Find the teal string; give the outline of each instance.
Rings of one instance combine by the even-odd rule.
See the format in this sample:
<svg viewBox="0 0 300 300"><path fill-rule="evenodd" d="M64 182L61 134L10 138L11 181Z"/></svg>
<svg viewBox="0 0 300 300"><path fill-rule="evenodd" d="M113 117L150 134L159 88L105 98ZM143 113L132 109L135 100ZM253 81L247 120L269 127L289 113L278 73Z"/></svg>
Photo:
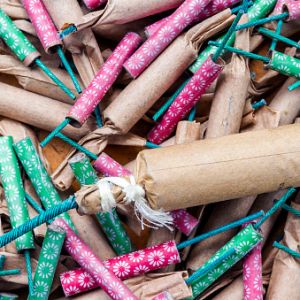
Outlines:
<svg viewBox="0 0 300 300"><path fill-rule="evenodd" d="M269 63L270 61L270 59L266 57L249 52L236 48L229 46L225 46L224 49L231 52L236 53L240 55L248 57L252 59L259 60L263 61L265 63ZM215 41L209 41L208 44L214 46L218 46L221 44Z"/></svg>
<svg viewBox="0 0 300 300"><path fill-rule="evenodd" d="M98 105L97 105L95 110L94 111L96 119L97 126L100 128L104 126L103 125L100 109Z"/></svg>
<svg viewBox="0 0 300 300"><path fill-rule="evenodd" d="M25 197L27 202L39 213L45 212L44 211L39 205L29 194L25 193Z"/></svg>
<svg viewBox="0 0 300 300"><path fill-rule="evenodd" d="M188 117L188 121L192 121L190 122L194 121L196 113L196 104L191 110Z"/></svg>
<svg viewBox="0 0 300 300"><path fill-rule="evenodd" d="M78 81L64 53L61 46L57 46L57 53L61 60L63 65L68 73L72 81L77 92L80 93L82 92L82 90Z"/></svg>
<svg viewBox="0 0 300 300"><path fill-rule="evenodd" d="M24 250L24 254L26 266L27 274L28 281L29 295L33 295L34 289L33 277L31 263L30 254L30 250Z"/></svg>
<svg viewBox="0 0 300 300"><path fill-rule="evenodd" d="M289 45L298 49L300 49L300 44L292 40L274 32L267 29L261 27L261 28L258 29L258 33L259 32L262 34L275 39L279 41L283 42Z"/></svg>
<svg viewBox="0 0 300 300"><path fill-rule="evenodd" d="M70 119L69 118L65 118L63 122L56 127L40 144L40 145L43 149L56 135L70 123Z"/></svg>
<svg viewBox="0 0 300 300"><path fill-rule="evenodd" d="M276 202L273 206L258 222L253 225L254 229L259 229L264 222L272 215L286 202L288 198L290 198L292 194L296 192L296 189L294 188L289 188L287 192Z"/></svg>
<svg viewBox="0 0 300 300"><path fill-rule="evenodd" d="M297 252L281 244L276 241L273 244L273 246L281 250L282 250L287 253L297 258L300 258L300 253Z"/></svg>
<svg viewBox="0 0 300 300"><path fill-rule="evenodd" d="M284 209L298 217L300 217L300 211L295 209L295 208L292 207L286 204L285 204L281 207Z"/></svg>
<svg viewBox="0 0 300 300"><path fill-rule="evenodd" d="M60 39L63 40L64 38L72 33L76 32L77 30L77 29L75 25L72 25L70 26L64 30L59 33Z"/></svg>
<svg viewBox="0 0 300 300"><path fill-rule="evenodd" d="M95 160L97 160L98 156L93 153L84 147L80 145L68 137L63 134L59 132L56 136L62 140L66 142L79 151L87 155L90 159Z"/></svg>
<svg viewBox="0 0 300 300"><path fill-rule="evenodd" d="M151 149L161 148L161 146L148 141L147 140L145 146Z"/></svg>
<svg viewBox="0 0 300 300"><path fill-rule="evenodd" d="M234 14L239 13L237 12L243 8L243 4L238 6L237 6L231 9L231 13ZM253 1L249 1L247 6L247 10L249 8L254 4Z"/></svg>
<svg viewBox="0 0 300 300"><path fill-rule="evenodd" d="M283 20L279 20L277 24L276 33L276 34L280 34L281 32L282 27L283 23ZM272 41L270 48L270 51L274 51L276 48L278 40L277 38L274 38Z"/></svg>
<svg viewBox="0 0 300 300"><path fill-rule="evenodd" d="M4 255L0 255L0 270L4 269L3 268L6 257Z"/></svg>
<svg viewBox="0 0 300 300"><path fill-rule="evenodd" d="M215 53L213 54L212 58L213 62L215 62L216 63L218 59L221 55L224 48L230 38L235 31L237 25L245 11L247 6L248 1L246 0L244 0L242 6L242 8L238 13L234 20L229 29L226 33Z"/></svg>
<svg viewBox="0 0 300 300"><path fill-rule="evenodd" d="M260 19L252 21L242 24L238 25L235 30L237 30L236 31L245 29L251 27L259 26L269 22L280 20L282 20L288 17L290 15L286 12L284 13L273 16Z"/></svg>
<svg viewBox="0 0 300 300"><path fill-rule="evenodd" d="M213 230L206 233L200 235L192 239L188 240L185 241L177 245L177 249L180 250L199 242L206 239L226 231L234 228L239 227L244 224L255 220L263 216L265 212L261 211L260 211L253 214L230 223Z"/></svg>
<svg viewBox="0 0 300 300"><path fill-rule="evenodd" d="M288 90L291 91L292 91L300 86L300 80L298 81L297 81L288 87Z"/></svg>
<svg viewBox="0 0 300 300"><path fill-rule="evenodd" d="M220 264L226 259L230 256L234 254L236 252L235 248L230 248L232 249L227 250L224 254L217 258L206 266L205 267L201 267L196 271L188 278L185 281L187 285L192 285L194 281L195 281L207 274L209 272Z"/></svg>
<svg viewBox="0 0 300 300"><path fill-rule="evenodd" d="M190 80L190 78L184 81L184 82L176 91L160 108L154 115L152 118L155 122L156 121L164 114L174 101Z"/></svg>
<svg viewBox="0 0 300 300"><path fill-rule="evenodd" d="M267 103L265 99L261 99L261 100L256 102L252 104L252 108L255 110L257 110L257 109L267 105Z"/></svg>
<svg viewBox="0 0 300 300"><path fill-rule="evenodd" d="M4 270L0 271L0 277L3 276L17 275L21 274L21 270L19 269L11 269L9 270Z"/></svg>
<svg viewBox="0 0 300 300"><path fill-rule="evenodd" d="M13 241L19 237L48 221L71 209L77 208L78 206L73 195L66 200L60 204L56 205L40 214L30 220L6 233L0 237L0 248L4 246Z"/></svg>
<svg viewBox="0 0 300 300"><path fill-rule="evenodd" d="M76 99L76 97L68 87L64 85L64 83L60 81L52 71L38 58L35 61L35 63L47 76L63 90L72 100Z"/></svg>

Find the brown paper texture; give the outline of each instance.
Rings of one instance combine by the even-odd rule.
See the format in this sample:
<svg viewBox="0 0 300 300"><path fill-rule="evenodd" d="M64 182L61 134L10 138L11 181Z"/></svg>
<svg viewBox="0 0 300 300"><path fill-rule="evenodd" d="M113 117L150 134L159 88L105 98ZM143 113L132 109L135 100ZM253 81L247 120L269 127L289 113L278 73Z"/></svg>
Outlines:
<svg viewBox="0 0 300 300"><path fill-rule="evenodd" d="M100 67L103 62L102 55L95 37L93 33L90 29L88 29L76 34L73 34L65 38L63 42L65 47L72 55L73 60L76 67L85 87L89 84ZM66 0L62 1L58 0L45 0L43 1L57 28L60 29L66 21L72 23L79 18L83 16L83 13L79 5L77 0Z"/></svg>
<svg viewBox="0 0 300 300"><path fill-rule="evenodd" d="M88 135L80 141L83 146L97 155L107 146L107 136L126 134L143 116L161 96L165 93L184 71L195 59L202 42L198 37L201 32L205 33L205 37L209 39L208 29L213 35L215 32L215 27L218 25L219 30L228 24L227 20L232 21L230 10L225 11L206 20L197 26L197 31L195 34L195 27L191 28L186 34L179 37L136 79L131 82L107 108L103 111L104 123L104 127L98 129ZM76 151L72 151L53 174L52 178L58 189L64 190L69 188L72 182L74 176L67 162ZM198 41L196 50L194 40L188 40L187 35L192 31L192 37L197 36Z"/></svg>
<svg viewBox="0 0 300 300"><path fill-rule="evenodd" d="M20 2L19 0L0 0L0 8L9 16L13 19L23 19L27 18L27 14L23 6Z"/></svg>
<svg viewBox="0 0 300 300"><path fill-rule="evenodd" d="M51 131L63 121L70 108L70 105L33 93L2 83L0 83L0 87L2 94L0 98L0 115L31 125L44 130ZM80 129L67 126L63 131L66 135L77 140L91 131L96 127L95 120L91 117Z"/></svg>

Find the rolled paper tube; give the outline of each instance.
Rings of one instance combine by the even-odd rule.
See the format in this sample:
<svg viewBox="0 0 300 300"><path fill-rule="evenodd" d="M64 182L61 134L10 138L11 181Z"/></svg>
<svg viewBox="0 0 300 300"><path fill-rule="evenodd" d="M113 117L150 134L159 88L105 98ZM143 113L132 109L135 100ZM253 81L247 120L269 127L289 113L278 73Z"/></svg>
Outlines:
<svg viewBox="0 0 300 300"><path fill-rule="evenodd" d="M18 299L18 295L9 293L0 293L0 300L16 300Z"/></svg>
<svg viewBox="0 0 300 300"><path fill-rule="evenodd" d="M168 17L166 17L158 21L156 21L156 22L145 27L145 33L148 38L154 34L154 33L158 31L158 29L166 23L170 17L169 15Z"/></svg>
<svg viewBox="0 0 300 300"><path fill-rule="evenodd" d="M280 52L274 51L272 55L271 59L267 67L280 73L284 75L296 77L296 78L300 79L300 60Z"/></svg>
<svg viewBox="0 0 300 300"><path fill-rule="evenodd" d="M197 297L211 285L222 275L245 256L249 252L260 242L262 241L263 237L260 232L254 229L252 225L250 224L244 228L225 245L212 256L199 270L206 267L207 265L211 263L217 258L227 252L230 248L235 248L236 252L223 261L224 262L217 267L212 270L202 277L192 283L193 299Z"/></svg>
<svg viewBox="0 0 300 300"><path fill-rule="evenodd" d="M50 208L55 205L60 204L62 200L59 195L52 182L50 177L33 144L31 139L28 137L14 144L14 148L21 163L43 205L46 209ZM68 213L63 213L60 217L64 219L74 230L76 230L74 225Z"/></svg>
<svg viewBox="0 0 300 300"><path fill-rule="evenodd" d="M36 58L40 57L40 53L37 50L29 41L25 36L16 26L10 18L6 15L2 9L0 9L0 36L8 46L23 63L27 66L31 65Z"/></svg>
<svg viewBox="0 0 300 300"><path fill-rule="evenodd" d="M114 273L119 278L123 280L129 278L133 277L155 270L159 269L171 264L175 264L180 262L180 257L174 241L169 241L164 243L117 257L109 259L104 262L106 269ZM62 287L66 296L70 296L96 288L97 286L93 277L82 268L71 271L63 272L60 276ZM67 239L68 247L73 247L71 239L69 244ZM89 283L85 286L81 281ZM73 293L71 286L77 287L75 288Z"/></svg>
<svg viewBox="0 0 300 300"><path fill-rule="evenodd" d="M284 5L284 9L288 11L289 15L287 21L299 20L300 18L300 1L298 0L288 0L290 1L285 1Z"/></svg>
<svg viewBox="0 0 300 300"><path fill-rule="evenodd" d="M127 33L110 56L103 65L98 72L81 96L72 107L67 115L71 120L70 124L76 127L81 127L88 118L102 99L114 82L122 70L122 66L125 60L130 57L141 41L141 37L135 33Z"/></svg>
<svg viewBox="0 0 300 300"><path fill-rule="evenodd" d="M96 216L113 248L118 255L120 255L134 251L130 239L127 234L119 218L115 209L113 209L109 212L103 213L97 213ZM69 163L74 173L76 178L81 185L87 185L96 183L98 181L98 177L89 160L84 154L79 154L69 161Z"/></svg>
<svg viewBox="0 0 300 300"><path fill-rule="evenodd" d="M46 52L49 53L54 51L53 47L60 45L62 45L62 41L59 37L57 30L42 0L22 0L23 5L33 25L41 43Z"/></svg>
<svg viewBox="0 0 300 300"><path fill-rule="evenodd" d="M124 67L130 74L134 78L138 77L167 47L174 39L182 33L184 29L193 23L197 19L199 14L200 14L210 1L211 0L186 0L168 19L153 35L149 37L139 49L125 62Z"/></svg>
<svg viewBox="0 0 300 300"><path fill-rule="evenodd" d="M113 272L105 267L102 261L97 257L94 254L91 250L74 232L67 224L64 220L60 219L55 219L54 224L62 227L66 232L66 241L65 245L67 250L76 262L89 273L97 284L99 286L113 299L135 300L139 300L138 299L119 278L115 276Z"/></svg>
<svg viewBox="0 0 300 300"><path fill-rule="evenodd" d="M87 7L87 8L91 9L95 9L107 3L107 0L85 0L83 1L84 3Z"/></svg>
<svg viewBox="0 0 300 300"><path fill-rule="evenodd" d="M13 149L13 140L11 136L0 137L0 172L2 183L9 212L10 216L10 220L13 228L14 228L24 223L29 220L29 215L27 205L25 199L25 194L17 159ZM18 251L29 249L34 249L34 243L33 236L32 232L29 232L16 239L16 246Z"/></svg>
<svg viewBox="0 0 300 300"><path fill-rule="evenodd" d="M245 258L243 262L243 276L244 296L244 300L263 300L263 292L262 269L262 243L260 242L251 250Z"/></svg>
<svg viewBox="0 0 300 300"><path fill-rule="evenodd" d="M222 65L212 61L210 56L206 61L187 84L169 108L159 124L152 129L148 136L148 140L156 144L160 144L162 142L171 135L177 125L178 122L183 119L197 102L204 93L207 88L212 84L214 80L218 77L222 70Z"/></svg>
<svg viewBox="0 0 300 300"><path fill-rule="evenodd" d="M153 298L151 299L154 300L172 300L174 299L170 293L166 291L164 292L163 292L159 294Z"/></svg>
<svg viewBox="0 0 300 300"><path fill-rule="evenodd" d="M35 272L34 279L34 292L28 296L27 300L47 300L50 294L53 281L56 270L60 257L61 250L63 245L66 233L62 228L54 225L50 225L47 230L47 232L43 242L42 247Z"/></svg>

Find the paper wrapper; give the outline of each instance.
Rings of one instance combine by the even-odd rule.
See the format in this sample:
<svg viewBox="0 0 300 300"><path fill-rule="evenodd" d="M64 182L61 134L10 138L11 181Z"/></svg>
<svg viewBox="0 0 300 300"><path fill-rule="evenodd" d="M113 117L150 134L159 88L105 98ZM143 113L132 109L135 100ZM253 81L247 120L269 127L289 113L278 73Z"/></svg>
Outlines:
<svg viewBox="0 0 300 300"><path fill-rule="evenodd" d="M0 3L0 8L9 16L14 19L25 19L27 16L27 14L23 6L20 2L19 0L2 0Z"/></svg>
<svg viewBox="0 0 300 300"><path fill-rule="evenodd" d="M13 228L21 225L29 220L29 215L27 205L25 200L25 196L24 189L22 182L21 175L17 159L13 149L13 140L11 136L0 137L0 150L1 154L0 161L0 171L2 183L4 189L5 197L9 211L11 224ZM32 232L30 231L15 240L17 249L19 251L27 249L34 249L34 244Z"/></svg>
<svg viewBox="0 0 300 300"><path fill-rule="evenodd" d="M25 65L12 56L8 55L0 55L0 73L5 74L11 75L15 76L18 82L25 90L29 91L67 103L72 104L74 103L55 83L38 68L34 68L34 69L24 66ZM73 85L71 80L66 71L56 68L50 68L53 73L74 93L76 93Z"/></svg>
<svg viewBox="0 0 300 300"><path fill-rule="evenodd" d="M93 278L97 285L101 287L112 299L138 300L126 285L122 283L122 281L115 276L113 272L104 267L103 263L91 250L75 233L67 224L64 220L60 219L55 219L54 224L62 227L66 233L66 241L65 245L67 250L77 263L87 271Z"/></svg>
<svg viewBox="0 0 300 300"><path fill-rule="evenodd" d="M193 60L195 59L197 51L204 40L208 39L212 35L221 30L232 20L230 11L226 10L194 27L184 36L178 37L149 67L139 78L131 82L121 93L103 112L105 123L104 127L95 131L82 140L81 143L87 148L98 155L105 147L107 142L107 136L118 135L126 133L134 126L153 105L171 86L179 77ZM72 151L66 158L54 173L52 177L57 187L62 190L68 189L71 185L73 178L70 168L68 168L67 161L71 158L75 151Z"/></svg>
<svg viewBox="0 0 300 300"><path fill-rule="evenodd" d="M103 10L96 11L86 15L79 19L74 22L78 30L81 30L88 27L92 27L94 29L103 25L110 24L125 24L135 20L141 19L146 17L152 15L178 7L184 0L150 0L146 2L142 2L138 0L133 0L126 2L119 0L109 0L106 6ZM71 23L69 19L65 17L64 22Z"/></svg>
<svg viewBox="0 0 300 300"><path fill-rule="evenodd" d="M14 144L14 148L17 155L31 182L43 205L46 210L56 205L61 203L62 200L53 185L51 179L38 154L30 138L28 137ZM69 214L66 212L59 216L64 219L71 227L75 229L74 225L71 220Z"/></svg>
<svg viewBox="0 0 300 300"><path fill-rule="evenodd" d="M190 26L193 22L197 20L198 16L210 2L210 0L186 0L160 27L154 34L150 36L138 50L125 62L124 67L130 74L133 78L137 78L170 44L173 40L183 32L186 27Z"/></svg>
<svg viewBox="0 0 300 300"><path fill-rule="evenodd" d="M131 55L141 42L140 36L134 33L127 33L104 64L80 97L75 103L70 110L66 116L71 119L70 124L76 127L81 127L88 118L105 95L111 87L115 81L122 70L122 66L125 60Z"/></svg>
<svg viewBox="0 0 300 300"><path fill-rule="evenodd" d="M35 127L50 131L60 124L60 123L64 118L70 108L70 105L45 97L2 83L0 83L0 87L3 92L0 101L0 115L31 125ZM73 128L72 126L67 126L62 132L72 138L77 139L85 135L92 130L96 128L95 119L91 119L80 129ZM47 116L47 123L45 120L45 116Z"/></svg>
<svg viewBox="0 0 300 300"><path fill-rule="evenodd" d="M97 41L91 29L87 29L79 33L68 36L63 41L65 48L72 54L72 58L85 87L89 84L100 67L103 62L103 59ZM83 13L79 5L77 0L66 0L62 1L58 0L42 0L57 28L61 29L65 22L73 23L77 19L82 17Z"/></svg>
<svg viewBox="0 0 300 300"><path fill-rule="evenodd" d="M208 126L206 132L206 138L212 138L224 136L229 134L238 133L240 129L247 92L250 80L250 72L248 64L248 59L237 54L233 54L230 63L226 65L218 80L217 85L209 115ZM238 31L236 35L235 47L247 51L249 51L250 30L244 30L242 31ZM245 14L240 21L241 24L248 22L248 18Z"/></svg>
<svg viewBox="0 0 300 300"><path fill-rule="evenodd" d="M115 209L114 208L111 212L101 213L95 214L113 248L118 255L121 255L133 251L130 239L127 234L119 218ZM69 161L71 167L77 179L81 185L95 184L98 180L97 174L91 165L89 159L83 154L79 154L73 158L73 160Z"/></svg>
<svg viewBox="0 0 300 300"><path fill-rule="evenodd" d="M22 2L39 38L42 45L47 53L50 53L56 50L52 47L62 45L62 42L60 38L56 28L49 14L44 5L42 0L38 1L39 0L22 0Z"/></svg>
<svg viewBox="0 0 300 300"><path fill-rule="evenodd" d="M243 229L224 246L213 255L200 269L205 267L208 264L212 262L215 258L220 256L230 249L234 248L236 251L235 253L227 258L217 267L213 269L199 279L192 283L193 299L197 297L223 274L240 260L258 244L263 238L261 234L253 228L251 224Z"/></svg>
<svg viewBox="0 0 300 300"><path fill-rule="evenodd" d="M273 267L272 272L270 283L267 294L266 299L270 299L274 300L281 299L297 299L299 292L299 264L298 259L283 251L279 251L275 259ZM285 227L284 232L284 238L282 244L290 248L295 251L299 252L299 217L289 213ZM298 210L300 209L299 201L297 199L297 203L293 203L292 207Z"/></svg>
<svg viewBox="0 0 300 300"><path fill-rule="evenodd" d="M274 10L276 12L279 14L285 12L283 11L287 11L289 14L287 20L288 21L300 20L300 1L294 0L290 1L292 0L285 1L281 0L283 1L278 1Z"/></svg>
<svg viewBox="0 0 300 300"><path fill-rule="evenodd" d="M154 297L152 300L172 300L174 299L169 292L165 291L166 292L163 292Z"/></svg>
<svg viewBox="0 0 300 300"><path fill-rule="evenodd" d="M34 277L34 290L33 294L29 295L28 300L47 300L50 294L54 276L60 257L61 250L64 242L65 236L65 232L60 227L56 227L53 225L49 225L42 247L39 258Z"/></svg>
<svg viewBox="0 0 300 300"><path fill-rule="evenodd" d="M95 9L102 5L107 3L107 0L84 0L84 2L87 7L87 8L91 9Z"/></svg>
<svg viewBox="0 0 300 300"><path fill-rule="evenodd" d="M170 264L175 264L180 262L180 259L178 251L176 247L175 241L169 241L162 244L157 245L144 249L110 259L104 262L106 269L113 273L122 280L137 276L166 266ZM66 272L60 275L62 286L66 296L70 296L96 288L98 285L90 274L83 269L79 269ZM82 284L82 277L84 282L88 282L86 285ZM76 287L76 289L72 292L72 287Z"/></svg>

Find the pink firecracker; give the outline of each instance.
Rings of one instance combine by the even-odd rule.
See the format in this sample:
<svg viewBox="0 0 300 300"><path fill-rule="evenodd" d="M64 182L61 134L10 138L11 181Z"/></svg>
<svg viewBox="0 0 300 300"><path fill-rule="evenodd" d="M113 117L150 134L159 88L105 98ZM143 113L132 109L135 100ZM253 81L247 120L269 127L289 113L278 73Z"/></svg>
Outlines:
<svg viewBox="0 0 300 300"><path fill-rule="evenodd" d="M218 77L222 70L222 65L213 62L212 58L208 56L208 58L194 75L177 97L168 109L159 124L154 127L150 132L148 136L149 141L153 143L160 144L172 134L176 127L178 122L182 120L190 111L193 107L200 99L207 89L214 81Z"/></svg>
<svg viewBox="0 0 300 300"><path fill-rule="evenodd" d="M154 300L172 300L174 299L169 292L165 291L166 292L163 292L159 294L153 298L151 299Z"/></svg>
<svg viewBox="0 0 300 300"><path fill-rule="evenodd" d="M107 3L107 0L83 0L84 4L85 2L86 7L92 10L97 8Z"/></svg>
<svg viewBox="0 0 300 300"><path fill-rule="evenodd" d="M129 58L141 42L141 37L135 33L129 32L131 33L127 33L110 56L102 66L92 81L85 90L80 97L72 107L67 115L67 117L73 120L72 125L77 126L81 126L87 119L111 87L115 81L122 70L122 66L125 61Z"/></svg>
<svg viewBox="0 0 300 300"><path fill-rule="evenodd" d="M299 20L300 18L300 0L290 0L285 3L286 10L287 9L289 14L288 21Z"/></svg>

